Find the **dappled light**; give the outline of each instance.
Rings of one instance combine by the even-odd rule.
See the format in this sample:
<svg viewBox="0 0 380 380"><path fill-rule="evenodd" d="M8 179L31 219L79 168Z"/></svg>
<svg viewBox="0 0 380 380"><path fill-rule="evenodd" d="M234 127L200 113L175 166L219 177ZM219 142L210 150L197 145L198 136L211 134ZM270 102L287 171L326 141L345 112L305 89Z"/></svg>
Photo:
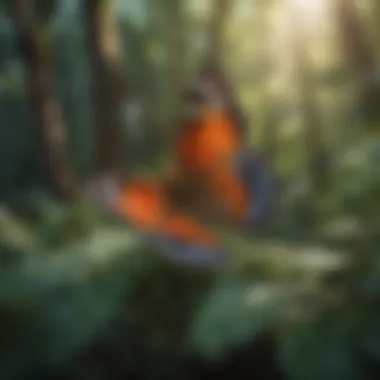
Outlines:
<svg viewBox="0 0 380 380"><path fill-rule="evenodd" d="M13 0L0 3L0 378L6 380L122 380L256 379L261 380L376 380L380 378L380 326L377 313L380 294L380 98L379 61L380 55L379 0Z"/></svg>

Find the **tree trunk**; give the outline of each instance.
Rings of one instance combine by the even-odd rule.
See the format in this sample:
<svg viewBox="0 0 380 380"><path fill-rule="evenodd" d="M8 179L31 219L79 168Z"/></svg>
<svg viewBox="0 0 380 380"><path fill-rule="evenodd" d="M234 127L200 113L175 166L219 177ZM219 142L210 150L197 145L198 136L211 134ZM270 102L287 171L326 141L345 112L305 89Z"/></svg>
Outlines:
<svg viewBox="0 0 380 380"><path fill-rule="evenodd" d="M201 75L200 82L205 79L214 78L214 80L218 81L223 89L223 94L221 94L231 118L239 129L241 129L242 134L245 134L247 125L241 109L238 103L236 95L232 85L227 76L224 68L223 61L224 40L226 27L234 4L232 0L215 0L214 2L209 24L207 40L208 40L208 48L205 59L204 65L201 69Z"/></svg>
<svg viewBox="0 0 380 380"><path fill-rule="evenodd" d="M51 59L47 50L38 43L37 34L37 27L30 9L31 5L29 1L25 0L14 0L10 1L12 16L18 34L20 51L26 61L28 68L28 81L33 110L38 124L38 139L41 143L43 158L46 162L46 167L49 181L54 192L61 197L68 198L72 197L76 191L76 181L67 154L67 145L66 126L64 121L60 102L55 93L53 79Z"/></svg>
<svg viewBox="0 0 380 380"><path fill-rule="evenodd" d="M363 26L353 0L337 0L337 23L340 30L341 44L348 63L351 69L355 74L358 86L359 98L360 105L363 116L370 122L374 121L378 122L380 118L380 87L377 81L377 60L375 51Z"/></svg>
<svg viewBox="0 0 380 380"><path fill-rule="evenodd" d="M209 54L217 59L221 58L223 54L223 50L224 34L229 15L233 4L232 0L215 0L213 6L209 29Z"/></svg>
<svg viewBox="0 0 380 380"><path fill-rule="evenodd" d="M371 21L374 25L375 43L376 49L378 50L380 46L380 25L379 21L380 7L380 2L377 0L372 0L372 5L370 8L370 10L373 16L371 20Z"/></svg>
<svg viewBox="0 0 380 380"><path fill-rule="evenodd" d="M319 110L316 102L315 91L316 91L314 82L307 53L307 43L303 37L304 33L299 17L301 17L295 9L293 15L294 35L293 39L294 43L295 65L295 70L299 84L299 90L301 102L300 107L302 114L302 120L304 129L306 153L307 169L312 191L317 192L323 191L327 187L329 175L328 170L328 161L326 152L323 145L323 138L321 132L321 121L319 117Z"/></svg>
<svg viewBox="0 0 380 380"><path fill-rule="evenodd" d="M171 49L171 62L170 67L172 82L172 103L171 107L172 111L170 116L171 122L175 129L178 128L180 121L180 110L183 92L186 84L187 66L188 62L187 51L187 42L184 7L184 2L176 0L174 0L169 12L170 13L171 31L170 41Z"/></svg>
<svg viewBox="0 0 380 380"><path fill-rule="evenodd" d="M127 89L119 65L119 57L120 51L119 40L115 24L110 11L110 6L108 0L86 0L85 5L88 25L90 50L92 69L93 91L94 101L93 99L94 119L95 129L94 133L96 161L96 170L103 171L120 169L123 163L124 155L124 137L121 116L121 103Z"/></svg>
<svg viewBox="0 0 380 380"><path fill-rule="evenodd" d="M271 167L275 166L278 143L279 101L270 91L270 82L274 72L274 63L276 60L271 44L273 36L273 27L272 6L265 2L259 3L254 17L257 24L257 32L264 43L264 48L262 52L262 61L260 61L260 71L261 77L257 85L261 95L260 110L260 121L254 126L260 128L261 140L264 152Z"/></svg>

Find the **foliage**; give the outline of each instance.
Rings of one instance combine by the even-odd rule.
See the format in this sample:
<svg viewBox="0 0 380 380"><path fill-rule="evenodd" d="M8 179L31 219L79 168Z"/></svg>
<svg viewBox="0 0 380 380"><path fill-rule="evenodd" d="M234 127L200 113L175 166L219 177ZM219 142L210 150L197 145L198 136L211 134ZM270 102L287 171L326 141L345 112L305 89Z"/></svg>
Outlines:
<svg viewBox="0 0 380 380"><path fill-rule="evenodd" d="M80 230L90 215L83 217L83 211L76 209L64 215L55 207L45 212L38 226L24 225L12 215L2 218L1 229L7 239L2 239L3 264L1 278L1 313L7 321L2 324L2 330L7 337L2 342L2 376L14 378L36 366L59 364L73 357L81 349L97 336L118 311L135 272L139 270L139 261L136 256L144 255L144 245L139 238L124 228L100 228L99 224ZM9 249L14 256L17 251L17 261L8 262L6 266L4 261L10 254ZM56 235L53 245L52 233Z"/></svg>
<svg viewBox="0 0 380 380"><path fill-rule="evenodd" d="M296 83L288 67L293 55L290 33L274 23L276 13L285 12L282 5L270 7L268 2L237 2L226 32L225 62L248 120L250 141L262 136L263 148L270 148L272 162L277 171L280 198L272 227L261 234L242 233L231 228L216 228L230 255L226 267L216 270L182 267L165 260L159 247L150 243L145 237L82 200L75 200L69 204L60 203L42 191L41 158L25 86L26 67L18 48L15 30L5 8L5 2L0 2L0 163L0 325L1 341L0 378L19 379L31 370L70 368L80 352L103 339L126 360L128 368L146 378L179 379L183 366L194 354L215 364L249 341L258 342L261 335L269 331L275 338L281 370L289 380L349 379L378 379L380 371L380 325L377 317L380 282L378 251L380 240L380 145L378 136L368 135L368 129L357 109L357 83L362 77L350 71L348 58L341 57L335 38L310 37L304 49L310 55L308 83L313 85L314 108L319 116L318 131L323 137L320 142L328 152L332 174L324 191L316 195L312 187L305 157L312 145L304 140L305 128L298 116L305 111L300 104ZM178 106L177 73L186 84L202 60L211 1L185 1L186 18L175 18L171 2L152 0L129 2L121 0L114 5L121 38L122 67L133 98L141 99L146 109L144 122L137 125L134 138L127 116L123 121L128 140L127 155L133 162L128 169L139 168L175 134L170 117ZM70 160L82 179L91 175L93 163L91 91L85 18L81 3L75 0L58 1L35 1L41 39L52 53L56 87L68 125ZM172 70L178 56L178 46L182 46L187 60L176 74ZM274 38L272 53L262 51L270 39ZM128 155L134 150L139 154L135 161ZM152 138L154 128L163 139ZM263 38L262 27L272 33ZM333 24L330 16L325 19L327 26ZM182 32L185 41L176 41ZM306 114L307 122L316 115ZM130 105L128 97L122 106Z"/></svg>
<svg viewBox="0 0 380 380"><path fill-rule="evenodd" d="M357 245L342 253L308 243L287 242L248 237L234 232L219 230L231 254L227 267L216 271L181 268L164 260L157 247L148 246L140 237L85 202L74 202L71 206L61 205L40 192L13 200L12 209L3 209L1 223L2 259L1 314L4 337L2 349L4 377L16 377L36 366L52 366L64 363L108 329L109 324L122 313L122 320L111 329L120 329L120 323L127 326L127 331L138 331L137 338L141 346L135 353L137 359L128 365L145 376L143 360L150 360L152 371L162 371L173 377L190 351L214 360L268 330L274 331L277 338L281 366L290 379L315 378L361 378L370 372L378 353L376 333L378 326L374 314L380 285L376 258L366 246ZM366 222L364 213L352 214ZM364 176L362 167L357 169L357 175ZM361 179L363 185L372 181ZM363 186L362 191L367 193L368 187ZM341 177L346 174L342 165ZM368 171L371 178L376 182L376 178ZM359 199L366 200L358 191ZM19 347L30 347L26 352Z"/></svg>

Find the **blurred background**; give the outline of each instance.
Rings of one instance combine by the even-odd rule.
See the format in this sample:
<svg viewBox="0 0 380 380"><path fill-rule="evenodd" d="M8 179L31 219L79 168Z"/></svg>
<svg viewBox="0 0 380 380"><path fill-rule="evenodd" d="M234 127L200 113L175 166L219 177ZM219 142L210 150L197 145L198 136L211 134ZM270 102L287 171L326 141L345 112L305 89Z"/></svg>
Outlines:
<svg viewBox="0 0 380 380"><path fill-rule="evenodd" d="M380 375L380 264L378 254L380 239L380 1L373 0L1 0L0 5L0 221L0 376L4 379L201 379L206 377L307 380L377 380ZM226 269L180 267L166 261L140 235L88 202L81 189L104 169L158 178L172 168L184 92L197 81L198 73L211 57L219 65L246 123L248 144L262 150L276 179L276 207L270 222L256 234L242 234L230 228L219 232L232 257Z"/></svg>

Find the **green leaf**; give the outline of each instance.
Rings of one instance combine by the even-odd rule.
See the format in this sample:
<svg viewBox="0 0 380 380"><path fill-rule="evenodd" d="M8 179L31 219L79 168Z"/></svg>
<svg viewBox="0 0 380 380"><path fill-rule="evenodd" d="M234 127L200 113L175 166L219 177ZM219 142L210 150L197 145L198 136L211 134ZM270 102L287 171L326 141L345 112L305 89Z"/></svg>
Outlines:
<svg viewBox="0 0 380 380"><path fill-rule="evenodd" d="M327 380L337 380L358 379L358 364L355 340L353 338L353 332L350 315L344 314L340 314L332 318L324 316L311 321L307 321L297 324L285 331L280 342L280 361L283 368L288 379L293 380L301 380L305 379L314 380L326 379Z"/></svg>
<svg viewBox="0 0 380 380"><path fill-rule="evenodd" d="M281 286L277 286L270 283L259 283L234 281L223 284L215 289L205 300L194 320L190 329L190 333L189 342L193 349L206 355L215 356L221 354L224 350L243 342L261 332L279 318L283 311L286 298Z"/></svg>
<svg viewBox="0 0 380 380"><path fill-rule="evenodd" d="M8 331L8 339L1 348L12 355L1 359L0 376L8 378L7 371L14 371L18 362L20 370L35 365L48 366L71 358L82 348L90 343L120 311L124 304L126 294L130 293L141 273L145 254L145 242L138 236L123 228L114 227L98 229L85 239L74 244L64 246L46 254L29 251L21 262L11 268L2 268L0 279L0 317L2 309L5 316L14 315L14 321L26 328L22 330L18 328Z"/></svg>

